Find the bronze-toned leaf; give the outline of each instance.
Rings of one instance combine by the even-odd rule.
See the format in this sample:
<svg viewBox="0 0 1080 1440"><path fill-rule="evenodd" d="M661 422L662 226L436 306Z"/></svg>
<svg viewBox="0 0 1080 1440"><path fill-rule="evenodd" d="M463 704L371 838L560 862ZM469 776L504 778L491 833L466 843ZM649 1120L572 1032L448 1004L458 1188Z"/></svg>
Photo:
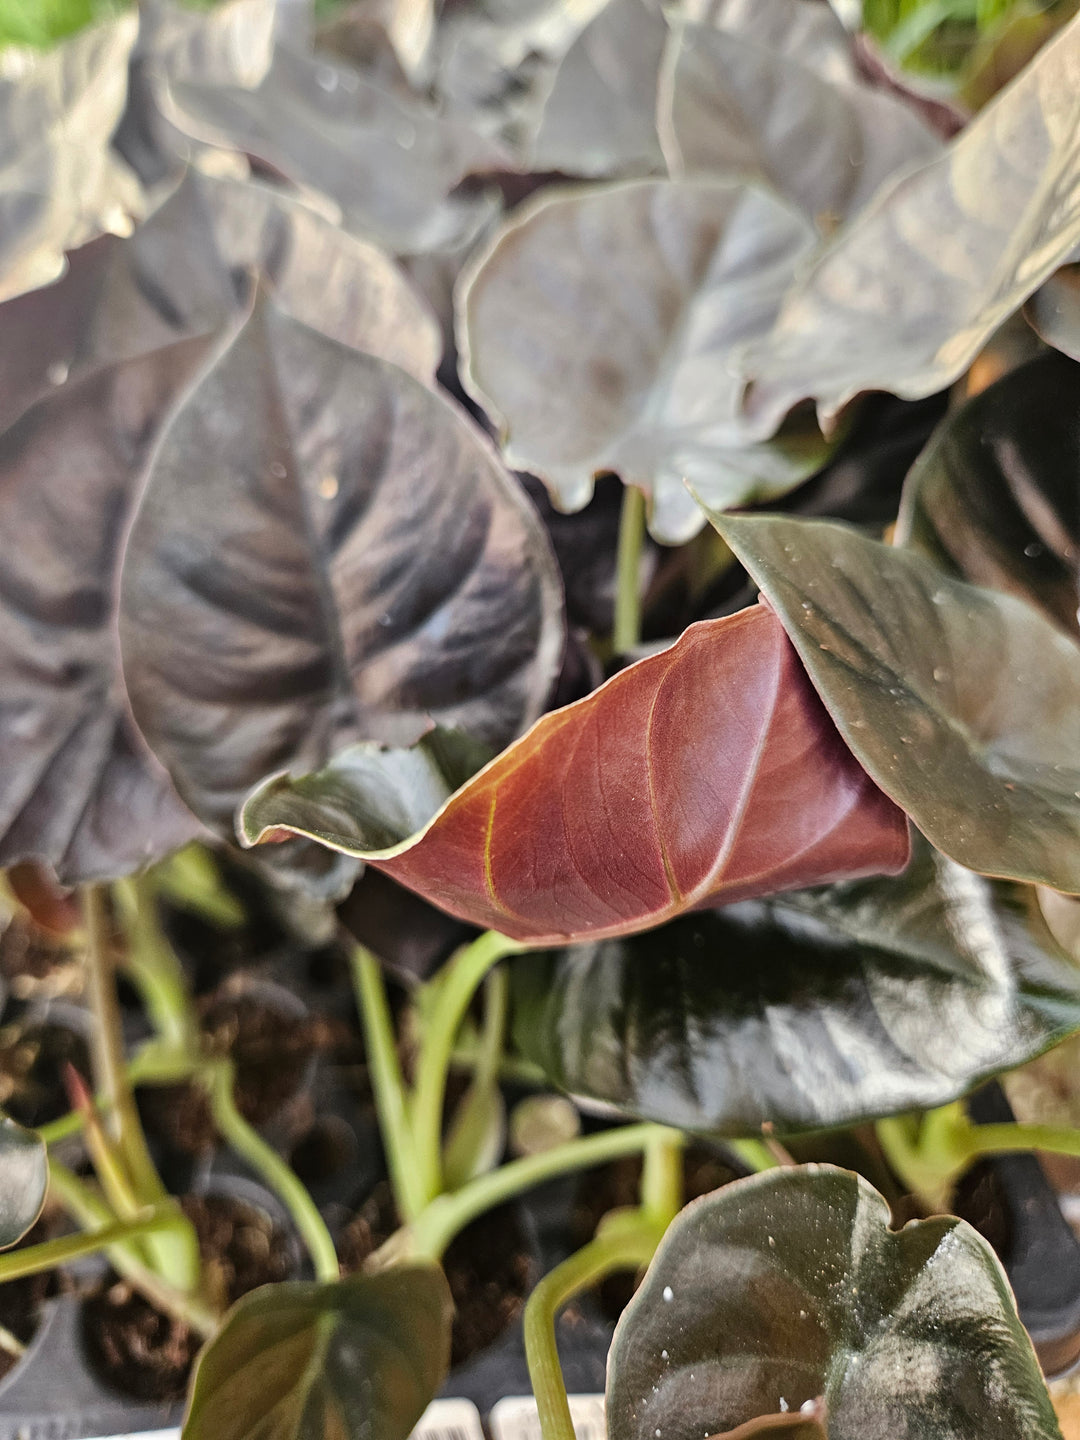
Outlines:
<svg viewBox="0 0 1080 1440"><path fill-rule="evenodd" d="M901 870L908 856L907 827L840 742L771 610L756 606L731 617L691 626L671 649L630 666L584 699L550 714L468 783L459 745L439 736L411 751L347 750L322 772L294 780L282 775L262 785L245 804L240 823L245 844L292 831L369 862L455 915L536 945L633 933L694 908L836 878Z"/></svg>
<svg viewBox="0 0 1080 1440"><path fill-rule="evenodd" d="M555 564L540 522L482 434L450 402L381 359L347 350L277 311L263 296L249 319L192 391L157 449L125 557L120 624L125 679L139 727L198 816L231 837L235 808L258 779L284 766L318 766L343 745L376 737L408 744L432 722L463 726L491 745L502 745L539 714L559 666L562 644L561 594Z"/></svg>
<svg viewBox="0 0 1080 1440"><path fill-rule="evenodd" d="M955 581L920 554L883 545L841 525L750 515L714 517L714 524L775 607L841 733L872 776L938 848L971 869L1080 893L1080 651L1039 612L1009 596Z"/></svg>
<svg viewBox="0 0 1080 1440"><path fill-rule="evenodd" d="M1080 240L1080 128L1075 98L1080 89L1080 20L1079 16L934 160L888 187L823 251L790 292L769 335L751 341L740 364L750 386L746 403L749 416L767 434L796 402L812 396L827 428L849 400L862 391L880 389L908 398L922 398L948 385L967 368L987 339L1072 254Z"/></svg>
<svg viewBox="0 0 1080 1440"><path fill-rule="evenodd" d="M96 371L31 407L0 436L0 532L6 537L0 569L0 867L28 857L48 861L64 883L114 878L142 867L199 834L199 824L178 799L166 773L147 750L131 721L119 671L114 619L121 541L144 465L168 409L207 357L208 341L196 337Z"/></svg>
<svg viewBox="0 0 1080 1440"><path fill-rule="evenodd" d="M616 1440L687 1440L733 1431L737 1437L758 1435L749 1422L769 1416L764 1434L777 1434L778 1413L824 1416L833 1440L1062 1440L1049 1396L1002 1267L987 1242L967 1223L939 1216L891 1232L888 1204L865 1180L847 1171L812 1165L771 1171L734 1182L688 1206L671 1226L617 1328L607 1366L607 1433Z"/></svg>
<svg viewBox="0 0 1080 1440"><path fill-rule="evenodd" d="M426 381L433 375L441 346L436 320L392 261L372 244L356 239L284 193L261 185L191 173L128 241L107 236L73 253L68 273L58 283L17 298L0 309L0 422L9 423L33 400L102 363L125 360L186 337L207 333L241 318L248 305L253 271L272 288L277 304L302 322L350 346L380 355Z"/></svg>
<svg viewBox="0 0 1080 1440"><path fill-rule="evenodd" d="M740 182L647 180L544 195L504 224L464 278L457 298L464 382L508 435L507 461L544 478L561 509L578 510L590 500L595 473L610 469L650 495L650 531L663 542L677 543L692 537L704 523L701 509L685 488L688 480L716 509L782 494L820 465L824 451L815 427L786 447L756 445L739 413L740 387L730 368L735 347L769 327L796 265L814 243L813 227L779 199Z"/></svg>
<svg viewBox="0 0 1080 1440"><path fill-rule="evenodd" d="M531 168L592 177L663 172L665 167L656 125L658 71L669 30L659 9L643 0L609 0L561 59L542 111L531 154Z"/></svg>
<svg viewBox="0 0 1080 1440"><path fill-rule="evenodd" d="M798 206L808 218L828 232L857 212L896 170L934 158L941 143L910 109L886 92L855 83L833 84L797 52L768 48L735 31L686 24L673 35L665 62L660 108L661 140L673 174L736 174L761 181Z"/></svg>
<svg viewBox="0 0 1080 1440"><path fill-rule="evenodd" d="M442 1269L433 1264L410 1264L326 1284L291 1282L265 1286L244 1297L231 1311L222 1328L198 1358L182 1440L324 1440L360 1436L375 1440L406 1440L442 1382L449 1364L452 1301Z"/></svg>
<svg viewBox="0 0 1080 1440"><path fill-rule="evenodd" d="M472 226L476 201L464 195L448 202L449 193L469 173L492 168L505 160L504 151L469 128L382 89L345 64L326 56L309 56L278 45L270 71L257 89L172 82L163 100L166 116L187 134L204 143L229 148L253 158L305 191L328 198L338 208L345 227L397 253L410 254L449 247Z"/></svg>

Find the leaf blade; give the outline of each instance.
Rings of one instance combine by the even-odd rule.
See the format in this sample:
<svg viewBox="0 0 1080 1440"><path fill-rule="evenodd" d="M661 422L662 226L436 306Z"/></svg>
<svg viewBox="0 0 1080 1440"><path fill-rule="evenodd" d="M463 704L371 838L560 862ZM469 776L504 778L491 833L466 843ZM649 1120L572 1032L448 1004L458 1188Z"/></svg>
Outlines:
<svg viewBox="0 0 1080 1440"><path fill-rule="evenodd" d="M891 1233L886 1201L860 1177L828 1166L800 1166L739 1180L687 1207L672 1225L616 1330L608 1370L607 1405L612 1440L650 1440L658 1427L669 1440L695 1440L787 1407L790 1413L823 1396L831 1432L874 1440L933 1435L941 1440L1061 1440L1052 1405L1003 1271L988 1244L965 1221L936 1217Z"/></svg>
<svg viewBox="0 0 1080 1440"><path fill-rule="evenodd" d="M452 1302L443 1273L436 1265L408 1265L324 1285L292 1281L262 1288L239 1301L197 1363L182 1433L185 1440L318 1440L332 1434L370 1434L376 1440L405 1440L443 1380L449 1363Z"/></svg>
<svg viewBox="0 0 1080 1440"><path fill-rule="evenodd" d="M755 607L738 615L692 626L672 649L624 670L587 698L549 715L459 790L425 751L375 753L370 747L344 755L323 773L293 781L280 776L260 787L243 806L240 832L247 845L279 830L301 834L366 860L451 913L531 943L564 943L578 935L615 935L657 924L687 908L806 883L811 873L821 877L902 868L908 853L905 827L836 739L774 615Z"/></svg>
<svg viewBox="0 0 1080 1440"><path fill-rule="evenodd" d="M1069 892L1080 891L1080 675L1076 647L1041 615L1015 599L951 579L923 556L881 544L841 525L746 515L713 517L713 522L775 607L843 736L861 762L938 849L977 872L1045 884Z"/></svg>

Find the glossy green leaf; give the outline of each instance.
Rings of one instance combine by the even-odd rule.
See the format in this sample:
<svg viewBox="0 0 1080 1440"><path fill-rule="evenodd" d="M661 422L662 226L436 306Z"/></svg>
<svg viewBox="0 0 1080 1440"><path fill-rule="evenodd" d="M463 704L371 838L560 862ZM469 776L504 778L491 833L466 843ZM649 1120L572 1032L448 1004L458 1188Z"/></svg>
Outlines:
<svg viewBox="0 0 1080 1440"><path fill-rule="evenodd" d="M458 917L537 945L633 933L695 908L827 880L902 870L910 853L906 824L840 742L774 614L757 605L732 616L691 626L672 648L626 668L584 699L546 715L524 736L464 785L459 740L438 734L410 751L353 746L312 776L274 776L255 791L243 808L239 829L246 845L292 832L369 862Z"/></svg>
<svg viewBox="0 0 1080 1440"><path fill-rule="evenodd" d="M823 451L816 429L788 447L755 445L739 414L740 386L730 371L734 347L768 329L797 263L813 244L813 227L778 198L738 182L648 180L546 195L520 210L497 234L463 279L459 294L459 340L465 383L507 434L507 461L544 478L561 509L578 510L588 503L597 471L612 470L650 495L650 530L660 540L674 544L694 536L705 520L686 488L687 479L716 509L781 494L820 465Z"/></svg>
<svg viewBox="0 0 1080 1440"><path fill-rule="evenodd" d="M1080 893L1080 656L1075 645L1038 612L1015 598L955 581L920 554L883 545L843 526L774 516L714 517L714 523L779 614L838 728L869 773L938 848L975 871L1042 883L1063 891Z"/></svg>
<svg viewBox="0 0 1080 1440"><path fill-rule="evenodd" d="M1049 344L1073 359L1080 361L1080 263L1062 266L1031 298L1025 308L1025 315L1041 337Z"/></svg>
<svg viewBox="0 0 1080 1440"><path fill-rule="evenodd" d="M919 549L946 570L972 582L1015 594L1038 605L1057 625L1074 637L1080 634L1080 487L1080 365L1052 351L1011 371L946 417L907 478L896 541Z"/></svg>
<svg viewBox="0 0 1080 1440"><path fill-rule="evenodd" d="M143 203L135 177L109 148L110 138L122 113L127 92L128 62L138 27L137 15L129 13L86 29L44 53L13 48L0 51L0 301L53 280L64 270L64 252L106 231L126 234Z"/></svg>
<svg viewBox="0 0 1080 1440"><path fill-rule="evenodd" d="M323 197L337 208L347 228L400 254L447 248L472 227L477 202L467 195L446 199L466 174L494 167L506 158L500 149L462 123L448 119L379 87L349 66L325 56L306 55L278 45L269 73L257 88L172 82L161 100L167 117L194 140L247 154L304 191Z"/></svg>
<svg viewBox="0 0 1080 1440"><path fill-rule="evenodd" d="M767 434L795 403L812 396L827 427L846 403L861 391L882 389L910 399L928 395L948 385L967 368L989 336L1068 258L1080 240L1080 17L1072 22L936 159L886 188L820 255L791 290L769 335L750 342L740 364L750 388L745 402L749 417Z"/></svg>
<svg viewBox="0 0 1080 1440"><path fill-rule="evenodd" d="M564 1090L612 1104L626 1114L701 1131L754 1135L767 1122L782 1132L842 1127L870 1118L947 1104L990 1075L1023 1063L1080 1027L1080 972L1052 935L1029 888L974 875L920 842L905 874L790 893L695 914L638 936L521 957L513 962L515 1032L519 1048Z"/></svg>
<svg viewBox="0 0 1080 1440"><path fill-rule="evenodd" d="M265 1286L240 1300L197 1363L182 1440L325 1440L363 1436L371 1440L405 1440L444 1379L449 1363L452 1302L443 1272L436 1265L408 1265L321 1285L294 1282Z"/></svg>
<svg viewBox="0 0 1080 1440"><path fill-rule="evenodd" d="M776 50L731 30L687 24L673 36L665 62L660 108L661 138L673 174L738 174L772 187L827 233L859 210L887 178L900 169L934 158L941 143L908 107L886 92L855 83L833 84L795 49Z"/></svg>
<svg viewBox="0 0 1080 1440"><path fill-rule="evenodd" d="M288 318L261 296L252 315L189 395L156 451L126 551L119 612L125 682L140 729L199 818L231 837L236 806L259 779L285 766L316 767L345 744L378 738L409 744L432 722L462 726L493 747L504 744L539 714L557 672L562 648L561 596L554 560L539 521L479 430L456 407L391 364L345 348Z"/></svg>
<svg viewBox="0 0 1080 1440"><path fill-rule="evenodd" d="M1053 1407L1000 1263L985 1240L969 1225L952 1217L935 1217L892 1232L888 1204L866 1181L848 1171L813 1165L772 1171L730 1184L688 1206L671 1226L615 1333L608 1365L607 1415L610 1440L684 1440L720 1435L759 1436L749 1423L761 1416L775 1421L763 1434L802 1440L821 1431L779 1430L780 1411L790 1415L823 1400L829 1440L1061 1440Z"/></svg>
<svg viewBox="0 0 1080 1440"><path fill-rule="evenodd" d="M48 1187L48 1159L45 1145L38 1135L21 1127L5 1116L0 1116L0 1250L16 1244L35 1223L43 1208Z"/></svg>

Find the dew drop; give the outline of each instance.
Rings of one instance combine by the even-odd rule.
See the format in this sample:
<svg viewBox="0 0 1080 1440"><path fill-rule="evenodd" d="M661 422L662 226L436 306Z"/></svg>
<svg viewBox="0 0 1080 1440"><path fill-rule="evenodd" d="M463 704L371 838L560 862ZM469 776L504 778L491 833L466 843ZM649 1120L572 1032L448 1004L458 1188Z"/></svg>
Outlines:
<svg viewBox="0 0 1080 1440"><path fill-rule="evenodd" d="M316 80L321 89L328 93L332 93L337 88L339 79L338 72L330 66L319 66L316 71Z"/></svg>
<svg viewBox="0 0 1080 1440"><path fill-rule="evenodd" d="M384 613L378 617L377 623L381 626L386 627L390 626L392 623L392 616L388 613Z"/></svg>
<svg viewBox="0 0 1080 1440"><path fill-rule="evenodd" d="M336 499L339 489L339 483L338 479L335 475L329 474L321 479L318 486L318 492L321 498L328 500Z"/></svg>
<svg viewBox="0 0 1080 1440"><path fill-rule="evenodd" d="M781 1396L779 1400L779 1409L780 1413L787 1413L789 1410L789 1405L785 1398Z"/></svg>
<svg viewBox="0 0 1080 1440"><path fill-rule="evenodd" d="M1024 555L1029 558L1037 558L1043 554L1045 550L1045 546L1038 542L1031 542L1024 547Z"/></svg>
<svg viewBox="0 0 1080 1440"><path fill-rule="evenodd" d="M948 669L939 666L934 668L932 673L934 681L940 683L948 677Z"/></svg>
<svg viewBox="0 0 1080 1440"><path fill-rule="evenodd" d="M672 1288L669 1286L665 1286L662 1293L663 1299L666 1302L670 1303L674 1298L674 1294Z"/></svg>
<svg viewBox="0 0 1080 1440"><path fill-rule="evenodd" d="M287 471L285 465L280 462L275 461L270 464L269 469L271 474L275 477L281 479L286 477Z"/></svg>
<svg viewBox="0 0 1080 1440"><path fill-rule="evenodd" d="M67 381L71 366L66 362L59 361L49 365L46 372L46 377L49 384L55 387L63 385Z"/></svg>
<svg viewBox="0 0 1080 1440"><path fill-rule="evenodd" d="M665 1360L669 1358L668 1356L668 1352L665 1348L661 1352L661 1358Z"/></svg>

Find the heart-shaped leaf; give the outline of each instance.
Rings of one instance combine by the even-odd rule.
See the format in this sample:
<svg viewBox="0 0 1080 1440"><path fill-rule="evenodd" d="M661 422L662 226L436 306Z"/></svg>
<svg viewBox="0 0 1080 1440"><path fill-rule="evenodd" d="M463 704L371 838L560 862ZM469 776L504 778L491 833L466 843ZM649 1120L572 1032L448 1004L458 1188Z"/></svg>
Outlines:
<svg viewBox="0 0 1080 1440"><path fill-rule="evenodd" d="M106 237L76 253L70 271L60 283L11 300L0 311L0 525L10 538L0 575L0 865L28 856L49 860L67 883L126 874L191 838L200 828L131 724L118 670L114 627L119 554L145 465L166 416L209 354L206 334L241 313L252 267L267 272L283 305L346 342L381 352L429 380L440 344L434 321L386 256L264 188L193 175L129 241Z"/></svg>
<svg viewBox="0 0 1080 1440"><path fill-rule="evenodd" d="M663 171L664 162L656 127L656 93L658 72L668 32L662 13L644 0L608 0L595 19L585 28L560 62L543 110L532 151L532 169L595 177Z"/></svg>
<svg viewBox="0 0 1080 1440"><path fill-rule="evenodd" d="M508 432L508 463L543 477L562 509L578 510L588 503L597 471L611 470L651 494L650 529L659 540L674 544L692 537L704 522L700 508L686 490L687 479L717 508L781 494L819 466L824 455L816 429L786 447L756 445L739 414L740 387L729 371L733 348L769 327L796 265L814 241L810 224L771 194L734 181L652 181L576 190L531 204L504 225L472 268L459 293L459 342L466 385Z"/></svg>
<svg viewBox="0 0 1080 1440"><path fill-rule="evenodd" d="M137 180L109 149L109 141L123 110L127 92L128 59L139 27L136 15L129 14L79 32L46 53L7 48L0 55L0 301L55 279L64 267L64 252L105 231L128 232L141 203Z"/></svg>
<svg viewBox="0 0 1080 1440"><path fill-rule="evenodd" d="M38 1135L21 1127L5 1116L0 1116L0 1250L16 1244L35 1223L43 1208L48 1187L48 1159L45 1145Z"/></svg>
<svg viewBox="0 0 1080 1440"><path fill-rule="evenodd" d="M1076 97L1080 89L1080 19L1076 19L1039 54L1029 67L935 160L884 190L823 252L788 295L769 336L750 343L740 363L751 386L747 399L748 414L768 433L797 401L813 396L826 426L849 400L863 390L882 389L911 399L928 395L951 383L970 363L991 333L1068 258L1080 241L1080 129Z"/></svg>
<svg viewBox="0 0 1080 1440"><path fill-rule="evenodd" d="M947 417L908 476L898 527L898 542L915 546L943 568L973 582L1016 594L1037 604L1056 624L1075 637L1080 631L1080 492L1075 481L1080 467L1080 364L1051 352L1011 371Z"/></svg>
<svg viewBox="0 0 1080 1440"><path fill-rule="evenodd" d="M1080 361L1080 264L1069 264L1059 270L1031 297L1025 308L1025 316L1046 342L1073 359Z"/></svg>
<svg viewBox="0 0 1080 1440"><path fill-rule="evenodd" d="M448 247L472 227L476 201L466 196L447 202L450 191L470 172L492 168L507 158L499 148L459 122L442 118L381 88L350 67L325 56L309 56L278 45L270 71L257 89L172 82L162 102L166 114L179 128L201 142L231 148L252 157L301 188L328 198L338 207L346 227L399 253L410 254Z"/></svg>
<svg viewBox="0 0 1080 1440"><path fill-rule="evenodd" d="M845 876L898 870L907 861L908 839L902 820L839 742L774 614L761 606L691 627L671 649L625 669L588 697L548 716L455 794L445 758L430 748L384 753L365 746L343 754L324 772L296 780L281 776L260 787L243 808L242 834L249 845L276 831L294 831L366 860L453 914L533 944L632 933L699 906Z"/></svg>
<svg viewBox="0 0 1080 1440"><path fill-rule="evenodd" d="M970 1225L951 1217L938 1217L891 1232L887 1202L860 1176L826 1166L802 1166L738 1180L688 1206L671 1226L616 1330L608 1365L607 1414L611 1440L681 1440L721 1434L756 1435L751 1420L817 1409L835 1440L1061 1440L1052 1405L1002 1268L989 1246Z"/></svg>
<svg viewBox="0 0 1080 1440"><path fill-rule="evenodd" d="M35 399L100 364L132 358L188 336L204 334L241 317L249 302L250 272L258 272L273 291L277 303L295 318L343 343L382 356L424 380L431 380L442 345L435 319L390 259L372 245L354 238L278 190L238 181L212 178L194 170L128 241L106 237L72 254L69 271L58 283L12 300L0 312L0 420L7 425Z"/></svg>
<svg viewBox="0 0 1080 1440"><path fill-rule="evenodd" d="M973 870L1046 884L1063 891L1080 892L1080 655L1075 645L1038 612L1014 598L955 581L922 555L881 544L841 525L764 516L714 517L714 524L778 612L840 732L872 776L938 848Z"/></svg>
<svg viewBox="0 0 1080 1440"><path fill-rule="evenodd" d="M907 106L885 92L857 84L833 85L797 52L783 53L732 32L687 24L673 38L665 63L660 109L662 143L672 174L738 174L764 182L792 202L827 232L858 211L888 177L902 167L932 159L941 143Z"/></svg>
<svg viewBox="0 0 1080 1440"><path fill-rule="evenodd" d="M452 1300L441 1268L428 1264L397 1267L328 1284L294 1282L265 1286L240 1300L197 1363L182 1440L326 1440L332 1436L366 1436L373 1440L405 1440L442 1383L449 1365Z"/></svg>
<svg viewBox="0 0 1080 1440"><path fill-rule="evenodd" d="M481 433L451 403L383 360L345 349L279 313L263 296L250 318L187 398L156 452L125 556L120 621L124 674L139 727L198 816L231 837L236 805L259 779L285 765L320 765L342 745L373 737L410 743L432 722L463 726L492 746L502 745L539 714L558 668L562 645L561 596L553 557L539 521Z"/></svg>
<svg viewBox="0 0 1080 1440"><path fill-rule="evenodd" d="M744 902L689 916L647 933L544 955L528 954L513 963L514 1023L519 1047L561 1088L615 1105L626 1114L711 1133L754 1134L767 1122L782 1132L830 1128L951 1102L988 1076L1023 1063L1080 1027L1080 974L1048 929L1029 888L976 876L920 842L905 874Z"/></svg>
<svg viewBox="0 0 1080 1440"><path fill-rule="evenodd" d="M0 867L28 857L48 861L64 883L113 878L137 869L191 839L200 829L131 723L119 670L114 622L120 545L143 466L169 407L206 358L208 342L197 337L97 371L28 409L0 438L0 533L5 536L0 576Z"/></svg>

